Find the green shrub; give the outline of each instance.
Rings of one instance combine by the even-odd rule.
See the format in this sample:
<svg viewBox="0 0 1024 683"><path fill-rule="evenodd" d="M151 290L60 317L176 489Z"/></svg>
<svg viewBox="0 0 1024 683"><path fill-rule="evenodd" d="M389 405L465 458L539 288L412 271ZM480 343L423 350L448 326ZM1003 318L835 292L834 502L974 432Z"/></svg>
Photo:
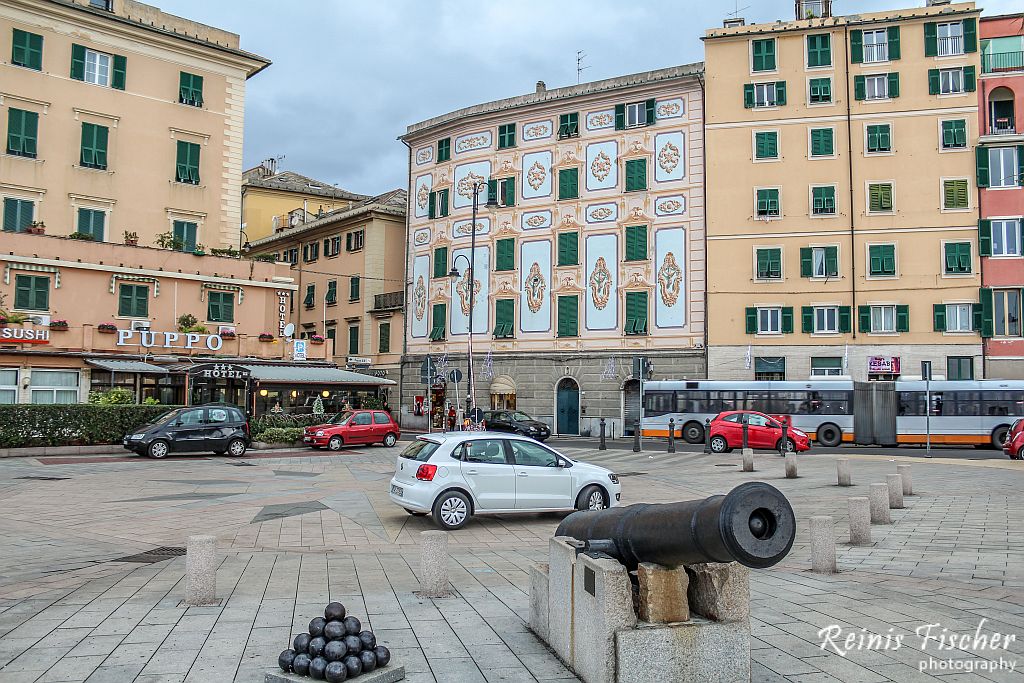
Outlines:
<svg viewBox="0 0 1024 683"><path fill-rule="evenodd" d="M329 414L316 416L311 414L305 414L293 415L282 413L267 413L252 420L251 424L251 428L254 434L273 428L298 428L326 423L325 422L333 415Z"/></svg>
<svg viewBox="0 0 1024 683"><path fill-rule="evenodd" d="M90 391L88 397L88 403L92 404L109 405L131 405L135 403L134 394L132 391L124 388L116 388L106 391Z"/></svg>
<svg viewBox="0 0 1024 683"><path fill-rule="evenodd" d="M177 406L76 404L58 405L19 404L15 405L0 405L0 448L11 448L33 446L54 446L108 444L120 443L124 436L143 424L150 422Z"/></svg>
<svg viewBox="0 0 1024 683"><path fill-rule="evenodd" d="M303 434L303 427L273 427L264 429L263 431L256 434L254 440L266 443L291 443L300 440Z"/></svg>

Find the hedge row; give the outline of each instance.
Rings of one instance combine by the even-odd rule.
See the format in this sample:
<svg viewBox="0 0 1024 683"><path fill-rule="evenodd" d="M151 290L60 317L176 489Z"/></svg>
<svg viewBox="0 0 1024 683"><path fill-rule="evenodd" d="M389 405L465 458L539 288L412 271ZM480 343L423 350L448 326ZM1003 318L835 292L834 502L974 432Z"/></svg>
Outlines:
<svg viewBox="0 0 1024 683"><path fill-rule="evenodd" d="M302 427L270 427L261 432L255 434L254 440L266 443L292 443L302 439L304 430Z"/></svg>
<svg viewBox="0 0 1024 683"><path fill-rule="evenodd" d="M108 444L120 443L124 436L139 426L155 419L177 406L71 404L57 405L20 404L16 405L0 405L0 448L10 448L34 446L54 446Z"/></svg>

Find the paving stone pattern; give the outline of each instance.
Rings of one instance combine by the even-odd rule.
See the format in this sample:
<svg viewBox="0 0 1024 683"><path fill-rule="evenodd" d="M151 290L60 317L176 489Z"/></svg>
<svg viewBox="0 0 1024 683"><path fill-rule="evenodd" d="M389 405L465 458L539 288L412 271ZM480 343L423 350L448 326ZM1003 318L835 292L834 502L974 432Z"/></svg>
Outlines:
<svg viewBox="0 0 1024 683"><path fill-rule="evenodd" d="M433 600L419 597L419 532L433 528L428 518L410 516L388 500L387 487L397 449L374 448L336 453L261 453L259 457L150 460L119 455L0 461L1 533L6 543L0 557L0 683L42 681L259 681L287 644L330 600L340 600L387 645L412 682L555 681L576 680L526 627L530 565L547 560L547 542L562 515L533 515L478 519L450 536L452 597ZM848 546L848 496L865 496L868 485L896 472L894 460L848 450L855 487L836 487L835 455L801 455L798 479L785 479L782 458L758 455L753 473L740 472L740 456L567 450L567 454L635 474L623 478L623 502L666 502L723 493L743 481L766 480L791 497L800 527L792 554L776 568L752 572L752 681L850 681L1024 681L1024 509L1019 503L1024 481L1024 462L913 460L915 495L905 497L906 510L892 510L893 525L872 526L872 546ZM218 535L217 606L185 608L184 556L144 565L113 560L163 546L182 546L190 533ZM913 630L930 623L971 636L984 618L983 631L1018 634L1008 650L981 652L923 650ZM835 519L839 575L810 573L808 521L813 514ZM843 656L821 646L820 630L833 626L846 633L903 634L908 637L900 649L852 649ZM928 656L973 665L1003 659L1017 663L1018 671L918 671Z"/></svg>

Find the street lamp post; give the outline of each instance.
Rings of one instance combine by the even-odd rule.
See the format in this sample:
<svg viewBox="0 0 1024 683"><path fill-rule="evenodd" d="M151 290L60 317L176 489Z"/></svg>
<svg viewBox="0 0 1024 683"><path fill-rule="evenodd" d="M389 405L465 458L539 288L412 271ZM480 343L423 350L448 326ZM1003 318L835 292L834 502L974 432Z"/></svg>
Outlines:
<svg viewBox="0 0 1024 683"><path fill-rule="evenodd" d="M470 228L471 237L470 254L467 260L467 271L469 283L468 332L468 387L466 397L466 417L470 417L471 410L475 407L475 382L473 348L473 318L475 299L475 276L474 269L475 257L476 231L479 192L483 188L488 188L487 208L497 208L497 189L495 180L494 191L490 191L490 181L480 180L472 182L472 214ZM456 262L459 256L465 258L465 254L459 254L453 261L450 276L455 282L460 275L456 267Z"/></svg>

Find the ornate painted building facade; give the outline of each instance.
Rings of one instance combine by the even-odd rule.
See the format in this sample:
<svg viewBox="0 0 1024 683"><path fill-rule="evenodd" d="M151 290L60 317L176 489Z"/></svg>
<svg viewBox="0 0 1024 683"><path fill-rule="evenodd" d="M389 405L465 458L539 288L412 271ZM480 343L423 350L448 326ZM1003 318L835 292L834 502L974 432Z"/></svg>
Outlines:
<svg viewBox="0 0 1024 683"><path fill-rule="evenodd" d="M609 433L629 432L639 409L638 382L632 376L632 356L647 356L657 378L704 378L704 243L701 63L549 90L540 82L535 93L470 107L410 126L402 139L410 149L407 276L409 292L402 398L404 424L425 427L427 415L415 406L463 404L466 384L421 383L420 367L428 355L445 368L467 369L470 291L475 299L472 320L477 407L517 408L550 423L556 433L597 433L597 420L606 418ZM476 224L472 225L473 184L481 183ZM472 231L476 231L473 283L468 281Z"/></svg>

